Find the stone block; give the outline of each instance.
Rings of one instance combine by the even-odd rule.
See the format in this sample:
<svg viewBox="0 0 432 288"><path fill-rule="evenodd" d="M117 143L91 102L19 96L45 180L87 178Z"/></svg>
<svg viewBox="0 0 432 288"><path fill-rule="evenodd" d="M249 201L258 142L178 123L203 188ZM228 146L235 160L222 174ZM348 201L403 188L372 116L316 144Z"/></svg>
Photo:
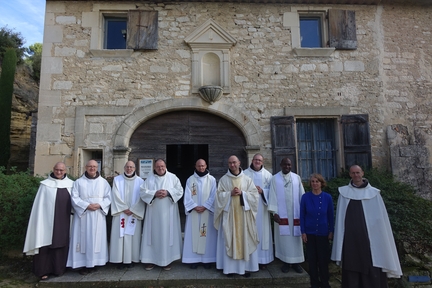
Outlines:
<svg viewBox="0 0 432 288"><path fill-rule="evenodd" d="M51 80L52 74L48 73L41 73L41 76L39 86L39 90L50 90L51 88Z"/></svg>
<svg viewBox="0 0 432 288"><path fill-rule="evenodd" d="M62 60L64 60L60 57L43 57L42 60L42 64L43 70L45 74L59 74L63 73L63 64Z"/></svg>
<svg viewBox="0 0 432 288"><path fill-rule="evenodd" d="M46 26L50 26L55 25L55 14L53 13L47 12L45 15L45 21L44 25Z"/></svg>
<svg viewBox="0 0 432 288"><path fill-rule="evenodd" d="M283 15L283 26L286 27L299 27L300 23L299 22L299 16L297 12L285 12Z"/></svg>
<svg viewBox="0 0 432 288"><path fill-rule="evenodd" d="M64 128L64 132L66 135L71 134L73 134L75 131L75 118L65 118Z"/></svg>
<svg viewBox="0 0 432 288"><path fill-rule="evenodd" d="M38 122L37 141L60 141L61 139L61 124L47 124ZM38 115L42 114L39 111Z"/></svg>
<svg viewBox="0 0 432 288"><path fill-rule="evenodd" d="M72 148L70 148L67 144L61 143L54 143L50 148L50 155L71 155L72 153Z"/></svg>
<svg viewBox="0 0 432 288"><path fill-rule="evenodd" d="M55 47L54 54L54 56L72 56L76 53L76 49L75 48L65 47Z"/></svg>
<svg viewBox="0 0 432 288"><path fill-rule="evenodd" d="M53 89L56 90L70 90L72 88L73 84L73 82L71 81L55 81L53 84Z"/></svg>
<svg viewBox="0 0 432 288"><path fill-rule="evenodd" d="M56 23L62 25L67 25L76 24L77 22L76 17L74 16L57 16L56 19Z"/></svg>
<svg viewBox="0 0 432 288"><path fill-rule="evenodd" d="M63 39L63 27L61 26L45 26L44 29L44 37L43 42L46 43L61 43Z"/></svg>
<svg viewBox="0 0 432 288"><path fill-rule="evenodd" d="M62 105L61 100L61 91L47 90L44 89L44 90L41 89L39 93L39 106L44 106L59 107Z"/></svg>
<svg viewBox="0 0 432 288"><path fill-rule="evenodd" d="M345 61L344 64L344 69L345 71L356 72L363 72L365 69L364 63L360 61Z"/></svg>
<svg viewBox="0 0 432 288"><path fill-rule="evenodd" d="M85 27L97 27L99 22L99 16L98 12L83 12L82 15L82 26Z"/></svg>
<svg viewBox="0 0 432 288"><path fill-rule="evenodd" d="M46 12L58 13L62 13L66 12L65 4L64 2L50 1L46 3Z"/></svg>

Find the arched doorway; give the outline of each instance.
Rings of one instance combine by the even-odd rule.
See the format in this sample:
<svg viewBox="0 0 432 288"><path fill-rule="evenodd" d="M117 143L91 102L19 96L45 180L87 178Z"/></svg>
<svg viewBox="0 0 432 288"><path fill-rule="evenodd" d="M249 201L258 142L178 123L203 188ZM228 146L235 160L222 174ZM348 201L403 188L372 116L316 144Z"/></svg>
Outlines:
<svg viewBox="0 0 432 288"><path fill-rule="evenodd" d="M151 159L162 158L167 160L167 169L178 176L182 183L183 188L188 177L193 174L195 163L197 159L202 158L206 160L211 174L218 180L222 176L227 172L227 160L230 155L237 155L242 163L243 168L248 167L247 158L247 154L245 149L246 143L245 137L238 127L227 120L216 115L199 111L175 111L159 115L143 123L135 130L130 139L129 146L131 150L128 158L138 164L138 159ZM182 200L179 204L180 211L184 211Z"/></svg>
<svg viewBox="0 0 432 288"><path fill-rule="evenodd" d="M130 139L129 146L131 150L129 158L137 163L138 159L153 158L151 159L162 158L167 160L167 167L169 171L176 174L182 181L183 186L188 177L193 173L195 161L200 158L206 159L210 172L217 180L227 172L227 160L230 155L237 155L242 163L243 168L247 168L247 155L245 150L246 142L244 135L234 124L216 115L199 111L175 111L159 115L145 122L135 130Z"/></svg>

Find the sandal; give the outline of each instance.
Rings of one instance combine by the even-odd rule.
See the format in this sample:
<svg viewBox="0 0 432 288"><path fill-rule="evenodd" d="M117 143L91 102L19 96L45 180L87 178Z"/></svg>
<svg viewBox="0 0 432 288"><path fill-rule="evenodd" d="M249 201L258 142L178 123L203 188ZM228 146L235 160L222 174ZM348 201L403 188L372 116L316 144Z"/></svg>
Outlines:
<svg viewBox="0 0 432 288"><path fill-rule="evenodd" d="M40 280L45 280L43 281L48 280L49 276L48 275L44 275L40 277Z"/></svg>

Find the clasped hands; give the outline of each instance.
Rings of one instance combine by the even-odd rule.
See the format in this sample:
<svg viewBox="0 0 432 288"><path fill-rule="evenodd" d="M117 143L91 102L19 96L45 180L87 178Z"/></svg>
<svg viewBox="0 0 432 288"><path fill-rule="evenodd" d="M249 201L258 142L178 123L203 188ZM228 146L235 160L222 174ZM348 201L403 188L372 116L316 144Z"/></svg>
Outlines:
<svg viewBox="0 0 432 288"><path fill-rule="evenodd" d="M206 207L202 206L197 206L193 209L198 213L201 213L205 211L206 209Z"/></svg>
<svg viewBox="0 0 432 288"><path fill-rule="evenodd" d="M234 188L231 192L231 196L240 196L242 193L241 189L237 188L239 187L234 187Z"/></svg>
<svg viewBox="0 0 432 288"><path fill-rule="evenodd" d="M96 203L91 203L93 204L89 204L87 207L87 210L95 211L101 208L100 204Z"/></svg>
<svg viewBox="0 0 432 288"><path fill-rule="evenodd" d="M155 194L155 197L161 199L165 198L168 194L168 191L164 189L159 189L161 190L157 190Z"/></svg>

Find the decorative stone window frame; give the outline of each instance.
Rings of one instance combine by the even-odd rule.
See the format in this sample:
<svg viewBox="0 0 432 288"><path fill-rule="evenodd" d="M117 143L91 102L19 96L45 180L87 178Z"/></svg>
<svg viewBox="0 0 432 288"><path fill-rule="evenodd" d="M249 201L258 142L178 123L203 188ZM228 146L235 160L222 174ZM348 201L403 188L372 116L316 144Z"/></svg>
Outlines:
<svg viewBox="0 0 432 288"><path fill-rule="evenodd" d="M205 73L203 62L204 57L209 53L213 53L219 57L219 70L215 73L219 73L220 85L223 89L223 94L228 94L231 92L230 77L230 48L236 44L236 40L218 24L214 20L209 19L184 39L187 44L188 44L192 51L192 93L198 93L199 88L205 85L203 77Z"/></svg>
<svg viewBox="0 0 432 288"><path fill-rule="evenodd" d="M320 7L320 8L301 6L303 7L293 7L290 12L283 13L283 25L286 27L290 27L291 31L292 44L293 52L298 56L325 57L331 56L331 55L335 49L348 50L353 50L357 49L357 42L355 16L355 11L335 9L331 9L327 7ZM310 16L319 16L322 20L323 43L322 48L301 48L300 29L300 16Z"/></svg>
<svg viewBox="0 0 432 288"><path fill-rule="evenodd" d="M324 47L328 39L328 23L326 20L326 15L330 7L292 7L290 12L285 12L283 15L283 26L290 27L291 31L291 41L294 54L298 56L309 57L326 57L331 56L335 49L334 47ZM322 20L322 35L323 47L317 48L301 48L300 27L300 16L306 16L308 15L315 16L319 16Z"/></svg>

